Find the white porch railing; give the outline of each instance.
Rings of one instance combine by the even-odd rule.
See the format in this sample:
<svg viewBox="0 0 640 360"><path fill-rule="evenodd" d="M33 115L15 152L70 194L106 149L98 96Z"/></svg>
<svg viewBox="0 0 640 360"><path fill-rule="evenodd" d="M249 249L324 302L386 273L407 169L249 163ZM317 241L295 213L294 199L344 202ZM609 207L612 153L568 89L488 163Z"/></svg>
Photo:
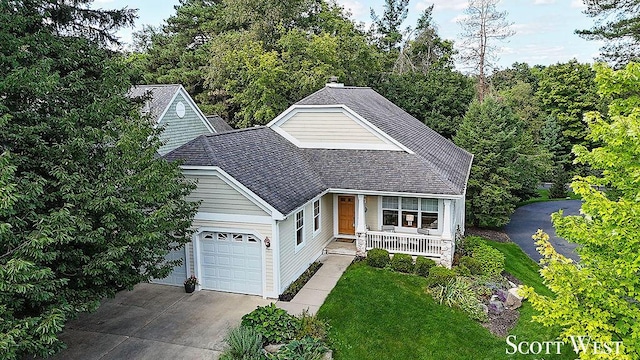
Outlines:
<svg viewBox="0 0 640 360"><path fill-rule="evenodd" d="M440 237L427 235L402 233L388 232L368 231L366 237L367 242L366 245L367 250L374 248L381 248L393 253L404 253L412 255L417 255L440 258L441 254L441 247L442 243Z"/></svg>

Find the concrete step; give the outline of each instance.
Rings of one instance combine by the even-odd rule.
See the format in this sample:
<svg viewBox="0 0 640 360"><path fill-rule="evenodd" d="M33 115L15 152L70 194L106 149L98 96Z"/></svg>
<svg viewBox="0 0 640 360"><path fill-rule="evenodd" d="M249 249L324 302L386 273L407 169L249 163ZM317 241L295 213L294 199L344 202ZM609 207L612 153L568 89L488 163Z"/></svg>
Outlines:
<svg viewBox="0 0 640 360"><path fill-rule="evenodd" d="M355 243L351 243L335 241L332 241L325 249L324 253L327 254L345 255L354 256L356 255Z"/></svg>

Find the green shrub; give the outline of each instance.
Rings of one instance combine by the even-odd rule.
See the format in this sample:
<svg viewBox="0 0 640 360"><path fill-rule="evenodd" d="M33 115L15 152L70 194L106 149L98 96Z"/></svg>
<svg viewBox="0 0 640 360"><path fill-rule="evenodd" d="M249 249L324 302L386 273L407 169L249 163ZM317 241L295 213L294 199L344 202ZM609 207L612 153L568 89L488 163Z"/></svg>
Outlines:
<svg viewBox="0 0 640 360"><path fill-rule="evenodd" d="M420 256L416 258L415 269L415 273L419 275L424 277L428 276L429 272L429 271L432 267L436 266L436 262L433 260L426 257L424 257Z"/></svg>
<svg viewBox="0 0 640 360"><path fill-rule="evenodd" d="M450 269L440 266L434 266L429 271L429 275L427 276L427 280L428 286L443 285L447 284L448 282L456 277L456 274L454 270Z"/></svg>
<svg viewBox="0 0 640 360"><path fill-rule="evenodd" d="M491 277L499 276L504 269L505 257L503 253L496 249L486 244L482 244L481 246L474 248L473 252L472 257L480 262L482 271L482 274Z"/></svg>
<svg viewBox="0 0 640 360"><path fill-rule="evenodd" d="M459 265L463 265L469 270L471 274L476 275L482 275L483 273L482 263L477 259L469 256L462 256L459 261Z"/></svg>
<svg viewBox="0 0 640 360"><path fill-rule="evenodd" d="M267 306L259 307L250 313L243 316L241 325L252 328L264 337L264 344L275 344L294 339L295 335L299 330L300 324L300 320L294 316L290 315L284 310L276 307L274 302Z"/></svg>
<svg viewBox="0 0 640 360"><path fill-rule="evenodd" d="M295 339L302 339L306 337L309 337L320 340L326 340L327 333L328 329L328 324L324 321L315 316L310 314L306 308L299 316L300 326L296 334Z"/></svg>
<svg viewBox="0 0 640 360"><path fill-rule="evenodd" d="M484 244L484 239L480 237L476 236L465 236L462 241L462 245L460 251L459 251L462 256L470 256L473 252L474 249Z"/></svg>
<svg viewBox="0 0 640 360"><path fill-rule="evenodd" d="M457 276L461 276L466 277L471 276L471 272L468 267L463 264L459 264L453 268Z"/></svg>
<svg viewBox="0 0 640 360"><path fill-rule="evenodd" d="M367 264L373 267L379 268L383 268L388 265L390 261L389 252L386 250L377 248L373 248L367 252Z"/></svg>
<svg viewBox="0 0 640 360"><path fill-rule="evenodd" d="M254 360L263 359L263 339L262 335L252 328L241 326L231 329L226 335L224 340L227 345L227 349L223 353L220 358L222 360Z"/></svg>
<svg viewBox="0 0 640 360"><path fill-rule="evenodd" d="M412 256L407 254L395 254L391 260L391 268L395 271L406 273L413 273L414 268Z"/></svg>
<svg viewBox="0 0 640 360"><path fill-rule="evenodd" d="M487 315L484 311L479 300L472 289L469 281L463 278L454 278L443 284L439 284L429 289L435 301L450 307L457 307L466 313L473 319L484 322L488 320Z"/></svg>
<svg viewBox="0 0 640 360"><path fill-rule="evenodd" d="M277 353L267 355L267 359L280 360L320 360L329 349L323 341L311 338L312 337L306 337L299 340L294 340L281 347Z"/></svg>

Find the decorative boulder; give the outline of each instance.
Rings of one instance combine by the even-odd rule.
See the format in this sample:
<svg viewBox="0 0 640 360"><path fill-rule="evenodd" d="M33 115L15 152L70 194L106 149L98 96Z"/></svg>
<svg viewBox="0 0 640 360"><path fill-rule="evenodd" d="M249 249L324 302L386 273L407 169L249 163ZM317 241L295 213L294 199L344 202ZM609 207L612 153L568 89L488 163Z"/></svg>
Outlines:
<svg viewBox="0 0 640 360"><path fill-rule="evenodd" d="M493 295L490 300L489 303L489 308L494 312L498 314L503 312L505 309L505 304L503 303L498 295Z"/></svg>
<svg viewBox="0 0 640 360"><path fill-rule="evenodd" d="M513 288L509 289L508 292L507 298L505 304L506 308L511 310L519 308L522 304L522 301L523 297L518 294L518 292L519 288Z"/></svg>

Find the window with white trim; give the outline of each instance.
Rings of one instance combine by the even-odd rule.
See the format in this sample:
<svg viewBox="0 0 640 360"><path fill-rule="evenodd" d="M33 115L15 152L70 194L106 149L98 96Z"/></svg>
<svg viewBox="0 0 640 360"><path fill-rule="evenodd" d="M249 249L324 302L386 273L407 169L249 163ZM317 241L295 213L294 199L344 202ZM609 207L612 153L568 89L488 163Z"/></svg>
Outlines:
<svg viewBox="0 0 640 360"><path fill-rule="evenodd" d="M296 245L299 246L304 242L304 210L301 210L295 214L295 229Z"/></svg>
<svg viewBox="0 0 640 360"><path fill-rule="evenodd" d="M383 225L388 226L397 226L418 228L427 229L438 229L439 200L435 199L426 199L399 197L382 197L382 215Z"/></svg>
<svg viewBox="0 0 640 360"><path fill-rule="evenodd" d="M313 223L314 229L314 234L320 231L321 221L321 216L320 218L321 210L320 199L319 199L313 202L313 213L314 225Z"/></svg>

